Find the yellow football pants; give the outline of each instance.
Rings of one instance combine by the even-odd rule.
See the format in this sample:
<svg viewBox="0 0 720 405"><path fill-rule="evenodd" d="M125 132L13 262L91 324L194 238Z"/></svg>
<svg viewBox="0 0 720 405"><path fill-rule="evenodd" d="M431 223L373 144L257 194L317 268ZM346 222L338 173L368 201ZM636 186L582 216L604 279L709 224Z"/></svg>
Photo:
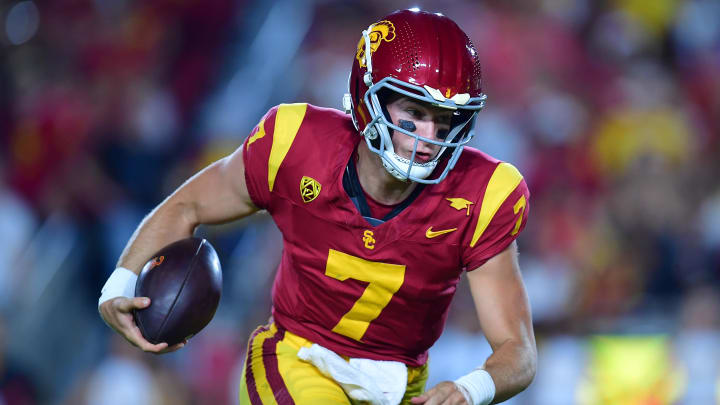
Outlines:
<svg viewBox="0 0 720 405"><path fill-rule="evenodd" d="M249 340L247 354L240 387L239 399L241 405L282 405L291 404L308 405L313 404L348 405L352 403L340 386L333 380L321 374L315 366L299 359L296 354L301 347L310 347L312 342L286 331L278 330L273 322L268 326L262 326L256 329ZM410 405L410 398L420 395L424 391L428 376L426 364L419 367L408 367L408 379L407 388L402 403Z"/></svg>

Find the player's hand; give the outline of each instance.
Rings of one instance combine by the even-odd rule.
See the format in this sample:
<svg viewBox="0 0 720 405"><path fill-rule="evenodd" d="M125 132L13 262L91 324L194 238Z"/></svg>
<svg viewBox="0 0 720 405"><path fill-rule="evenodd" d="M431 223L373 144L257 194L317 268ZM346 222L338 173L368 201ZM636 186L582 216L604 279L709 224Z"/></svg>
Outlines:
<svg viewBox="0 0 720 405"><path fill-rule="evenodd" d="M410 399L413 404L436 405L468 405L463 394L459 390L455 383L448 381L443 381L421 395Z"/></svg>
<svg viewBox="0 0 720 405"><path fill-rule="evenodd" d="M150 304L150 299L147 297L136 297L132 298L120 297L116 297L101 304L99 310L102 318L109 326L126 339L130 343L146 352L158 354L173 352L183 347L187 340L169 347L167 343L152 344L145 339L134 321L133 310L147 308Z"/></svg>

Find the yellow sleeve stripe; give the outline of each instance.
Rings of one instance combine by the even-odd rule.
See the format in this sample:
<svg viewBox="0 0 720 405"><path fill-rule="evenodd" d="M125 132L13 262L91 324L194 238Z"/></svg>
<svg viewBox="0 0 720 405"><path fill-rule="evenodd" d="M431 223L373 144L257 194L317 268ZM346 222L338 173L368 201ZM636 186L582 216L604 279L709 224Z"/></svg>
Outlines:
<svg viewBox="0 0 720 405"><path fill-rule="evenodd" d="M276 116L273 136L273 140L268 165L268 181L269 191L273 190L275 179L280 166L287 154L298 131L306 113L307 103L298 103L296 104L284 104L279 106Z"/></svg>
<svg viewBox="0 0 720 405"><path fill-rule="evenodd" d="M259 127L257 132L249 138L247 144L246 143L246 148L250 148L248 147L257 140L264 137L266 135L264 127L264 120L263 120L259 123L258 127Z"/></svg>
<svg viewBox="0 0 720 405"><path fill-rule="evenodd" d="M502 204L518 185L521 181L523 177L515 167L508 163L503 162L498 165L492 175L489 181L482 202L477 224L469 247L474 247L490 223L492 219Z"/></svg>

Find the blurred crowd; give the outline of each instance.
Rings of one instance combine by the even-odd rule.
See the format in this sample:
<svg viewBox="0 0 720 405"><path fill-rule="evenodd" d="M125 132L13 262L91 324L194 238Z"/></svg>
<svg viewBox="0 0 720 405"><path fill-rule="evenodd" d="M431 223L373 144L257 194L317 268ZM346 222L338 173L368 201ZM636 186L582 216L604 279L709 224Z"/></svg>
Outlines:
<svg viewBox="0 0 720 405"><path fill-rule="evenodd" d="M338 109L361 30L391 10L415 6L451 16L469 35L480 52L488 104L479 117L473 146L519 167L531 189L529 223L519 239L521 266L530 296L540 355L538 376L528 391L508 402L514 404L720 404L720 2L713 0L575 0L395 1L107 0L4 1L0 8L0 357L0 404L235 404L247 335L270 315L270 287L282 239L267 215L260 214L238 223L199 229L216 247L224 269L224 292L218 313L208 328L177 353L154 357L135 350L110 331L95 312L100 289L137 223L190 174L238 147L268 107L284 102L306 102ZM431 351L431 383L458 377L481 363L490 351L477 324L466 284L461 283L445 333Z"/></svg>

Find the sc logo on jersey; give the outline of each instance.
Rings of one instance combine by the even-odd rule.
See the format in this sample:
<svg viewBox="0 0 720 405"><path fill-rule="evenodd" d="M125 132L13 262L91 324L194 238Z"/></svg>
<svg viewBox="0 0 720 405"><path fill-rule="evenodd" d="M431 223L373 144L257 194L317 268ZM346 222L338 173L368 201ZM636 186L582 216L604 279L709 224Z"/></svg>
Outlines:
<svg viewBox="0 0 720 405"><path fill-rule="evenodd" d="M308 203L314 200L319 194L321 190L321 184L314 179L307 176L303 176L300 183L300 193L304 203Z"/></svg>
<svg viewBox="0 0 720 405"><path fill-rule="evenodd" d="M363 234L363 236L362 241L363 241L366 248L371 250L374 249L376 241L374 238L374 234L373 232L369 230L365 230Z"/></svg>

